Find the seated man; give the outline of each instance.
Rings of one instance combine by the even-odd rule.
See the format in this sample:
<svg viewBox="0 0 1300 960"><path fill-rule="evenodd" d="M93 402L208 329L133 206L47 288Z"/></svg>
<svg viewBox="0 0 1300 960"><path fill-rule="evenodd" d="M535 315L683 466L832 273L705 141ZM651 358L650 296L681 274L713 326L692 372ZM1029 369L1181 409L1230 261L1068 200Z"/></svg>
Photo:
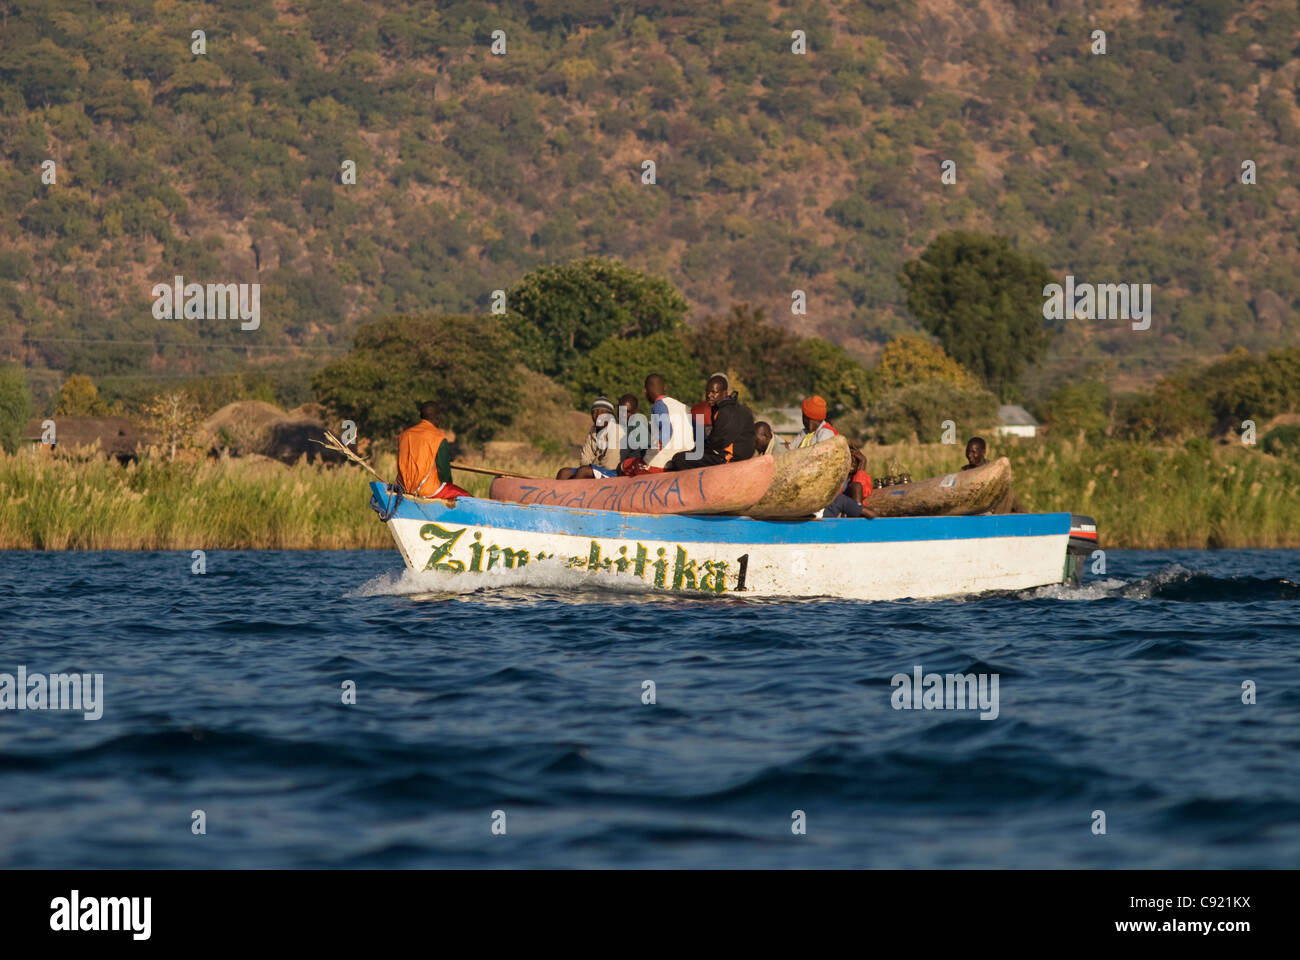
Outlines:
<svg viewBox="0 0 1300 960"><path fill-rule="evenodd" d="M851 461L848 475L843 489L825 510L823 516L830 518L844 517L873 519L876 515L864 506L865 501L872 491L872 483L870 475L866 471L866 458L859 447L850 446Z"/></svg>
<svg viewBox="0 0 1300 960"><path fill-rule="evenodd" d="M733 396L727 394L728 381L725 376L714 374L706 384L706 398L712 407L712 426L704 442L702 456L695 450L680 452L673 456L667 469L680 470L720 464L749 459L754 454L755 430L752 412Z"/></svg>
<svg viewBox="0 0 1300 960"><path fill-rule="evenodd" d="M590 479L596 477L611 477L616 475L623 443L623 434L614 415L614 406L608 399L601 397L594 402L591 410L592 426L584 440L580 456L580 465L576 468L562 468L557 474L556 479Z"/></svg>
<svg viewBox="0 0 1300 960"><path fill-rule="evenodd" d="M622 396L619 400L619 411L620 425L624 431L624 440L620 455L620 463L631 458L644 458L649 446L649 422L644 414L638 413L638 398L630 393Z"/></svg>
<svg viewBox="0 0 1300 960"><path fill-rule="evenodd" d="M770 424L765 421L760 421L755 424L755 455L775 455L778 449L785 446L774 434Z"/></svg>
<svg viewBox="0 0 1300 960"><path fill-rule="evenodd" d="M969 440L965 448L965 455L968 463L960 468L964 471L982 466L986 463L986 441L981 437L977 436Z"/></svg>
<svg viewBox="0 0 1300 960"><path fill-rule="evenodd" d="M453 499L460 496L468 496L468 492L452 483L450 447L445 434L434 424L441 416L437 404L426 400L419 406L420 422L399 434L398 467L398 485L406 495L434 498Z"/></svg>
<svg viewBox="0 0 1300 960"><path fill-rule="evenodd" d="M796 448L805 448L824 441L838 435L838 431L827 419L827 402L817 394L805 399L801 406L802 419L805 432L796 444Z"/></svg>
<svg viewBox="0 0 1300 960"><path fill-rule="evenodd" d="M968 463L960 468L964 471L984 466L988 463L986 458L987 446L986 441L981 437L974 437L969 440L964 450ZM1013 490L1009 488L1007 492L992 510L993 514L1025 513L1026 511Z"/></svg>
<svg viewBox="0 0 1300 960"><path fill-rule="evenodd" d="M652 374L645 380L645 396L652 403L651 414L651 448L647 452L647 459L630 458L622 464L621 473L632 476L648 472L663 472L676 453L693 450L696 438L689 410L679 401L667 395L663 375Z"/></svg>

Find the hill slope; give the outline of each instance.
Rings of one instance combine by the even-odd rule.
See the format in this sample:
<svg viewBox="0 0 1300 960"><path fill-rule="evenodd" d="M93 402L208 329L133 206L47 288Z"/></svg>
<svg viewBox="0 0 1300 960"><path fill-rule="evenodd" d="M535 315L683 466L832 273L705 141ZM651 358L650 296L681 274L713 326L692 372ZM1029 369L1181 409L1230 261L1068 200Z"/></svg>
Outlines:
<svg viewBox="0 0 1300 960"><path fill-rule="evenodd" d="M487 310L492 294L538 263L600 252L669 276L702 314L749 300L803 333L819 333L868 354L885 338L910 327L895 275L940 230L961 227L1006 234L1062 277L1155 284L1153 330L1135 334L1126 323L1076 322L1056 347L1056 357L1165 367L1186 354L1296 342L1295 312L1300 303L1300 196L1294 182L1299 143L1300 15L1293 0L1189 0L1179 3L956 0L842 0L813 4L638 2L612 15L596 0L438 4L328 0L321 2L0 2L0 233L0 353L33 367L112 376L209 372L294 356L315 364L341 347L358 319L385 311ZM262 328L249 334L230 321L154 319L150 288L179 274L191 282L262 283ZM807 315L790 314L793 289L807 291ZM1238 183L1243 160L1256 162L1258 184ZM806 32L807 55L791 53L793 30ZM1089 52L1095 29L1106 31L1106 54ZM206 54L191 53L192 31L205 30ZM941 183L942 161L956 161L956 183ZM494 30L505 31L506 55L491 53ZM343 161L355 161L356 184L344 183ZM46 160L55 161L55 184L41 183ZM655 162L656 183L643 183L643 162Z"/></svg>

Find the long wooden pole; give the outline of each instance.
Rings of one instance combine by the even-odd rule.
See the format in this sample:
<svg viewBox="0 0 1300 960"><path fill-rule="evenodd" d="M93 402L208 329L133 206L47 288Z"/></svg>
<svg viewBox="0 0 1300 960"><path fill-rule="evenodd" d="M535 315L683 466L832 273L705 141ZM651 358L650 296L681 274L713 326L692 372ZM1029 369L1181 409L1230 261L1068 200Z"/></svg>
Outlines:
<svg viewBox="0 0 1300 960"><path fill-rule="evenodd" d="M537 480L544 479L522 474L506 471L473 466L458 462L451 462L451 468L475 473L493 476L499 476L523 479Z"/></svg>
<svg viewBox="0 0 1300 960"><path fill-rule="evenodd" d="M363 459L354 453L328 430L324 431L325 441L314 440L312 441L340 453L350 460L366 469L381 482L387 482ZM536 480L545 479L512 472L473 466L458 462L452 462L451 468L491 476L502 476L514 478Z"/></svg>

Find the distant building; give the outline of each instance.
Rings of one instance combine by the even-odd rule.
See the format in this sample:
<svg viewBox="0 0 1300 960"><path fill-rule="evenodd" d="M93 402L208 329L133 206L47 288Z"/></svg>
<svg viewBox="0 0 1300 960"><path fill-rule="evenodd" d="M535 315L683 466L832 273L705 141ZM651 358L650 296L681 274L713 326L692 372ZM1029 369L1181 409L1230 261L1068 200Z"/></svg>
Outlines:
<svg viewBox="0 0 1300 960"><path fill-rule="evenodd" d="M138 446L149 443L152 438L128 418L123 416L90 417L60 415L30 420L27 426L27 439L34 444L48 448L55 446L65 449L98 447L102 454L124 463L136 459ZM44 440L47 435L45 420L53 421L53 446Z"/></svg>
<svg viewBox="0 0 1300 960"><path fill-rule="evenodd" d="M1021 405L1001 405L999 409L999 425L996 429L996 433L1001 436L1017 436L1031 438L1036 437L1039 424Z"/></svg>

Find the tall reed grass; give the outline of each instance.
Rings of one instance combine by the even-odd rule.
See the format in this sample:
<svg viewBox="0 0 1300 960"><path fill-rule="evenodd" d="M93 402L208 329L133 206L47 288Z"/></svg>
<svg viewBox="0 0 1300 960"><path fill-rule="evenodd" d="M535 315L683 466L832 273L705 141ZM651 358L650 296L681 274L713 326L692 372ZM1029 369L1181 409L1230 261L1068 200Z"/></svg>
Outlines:
<svg viewBox="0 0 1300 960"><path fill-rule="evenodd" d="M147 458L126 468L102 459L78 460L34 455L29 451L0 458L0 549L335 549L392 547L390 534L367 507L369 475L356 467L232 460L176 463ZM1103 546L1117 548L1300 547L1300 464L1238 446L1216 446L1197 440L1185 448L1160 448L1110 441L1099 443L1011 439L995 441L989 455L1011 457L1019 499L1031 511L1075 511L1098 519ZM905 444L866 448L871 473L882 474L893 457L917 479L954 471L964 462L961 446ZM494 463L492 467L537 476L553 476L561 459ZM455 481L475 495L486 495L491 478L458 471ZM387 478L395 475L394 458L384 455L374 465Z"/></svg>

